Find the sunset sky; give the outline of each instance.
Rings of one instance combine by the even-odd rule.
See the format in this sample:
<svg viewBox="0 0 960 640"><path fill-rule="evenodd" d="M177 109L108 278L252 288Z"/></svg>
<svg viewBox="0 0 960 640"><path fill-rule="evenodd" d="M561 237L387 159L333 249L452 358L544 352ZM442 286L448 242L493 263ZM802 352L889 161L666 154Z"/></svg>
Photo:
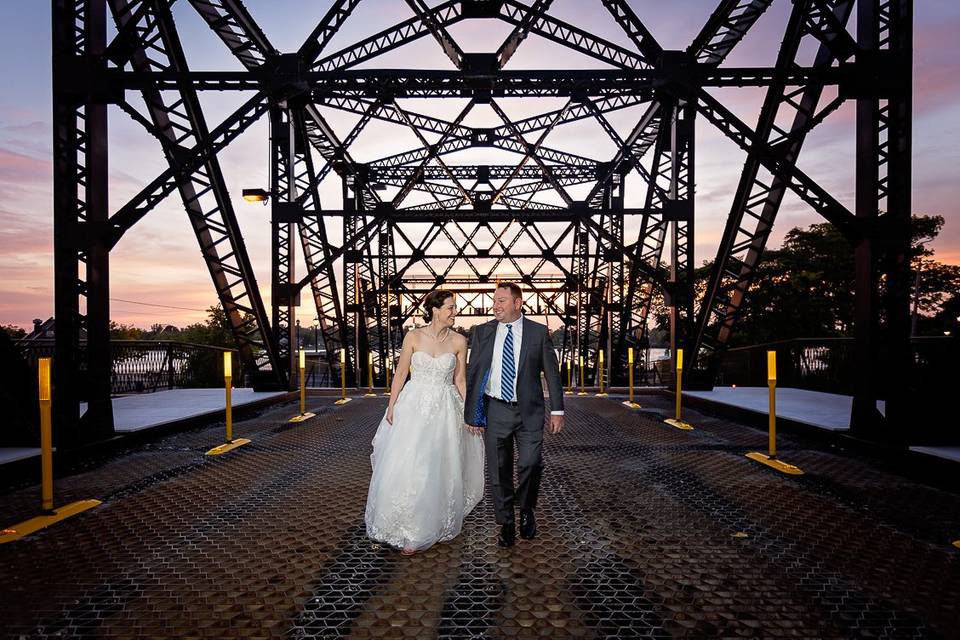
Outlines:
<svg viewBox="0 0 960 640"><path fill-rule="evenodd" d="M46 318L53 314L50 32L50 3L45 0L3 0L0 4L0 67L6 90L0 96L0 323L29 327L33 318ZM934 247L937 260L960 265L960 144L960 3L955 0L917 0L915 7L913 170L913 212L943 215L948 221ZM112 319L146 328L155 323L183 325L200 320L217 299L177 194L172 195L127 235L111 255ZM696 263L713 259L744 160L740 150L699 117L697 130ZM268 185L266 119L247 130L220 158L264 298L269 301L269 208L242 202L241 188ZM852 210L854 189L854 136L852 103L848 103L809 136L800 160L800 167ZM118 109L110 108L110 210L114 211L167 166L156 142ZM629 3L665 49L685 49L715 7L716 0L634 0ZM330 1L287 0L247 0L245 4L280 51L295 51L329 7ZM173 7L191 68L199 70L238 70L242 69L185 0ZM772 66L792 2L777 0L724 65L728 66ZM364 0L325 52L332 52L413 15L403 0ZM605 68L600 63L533 35L524 42L507 68ZM633 48L598 0L555 0L551 14L612 41ZM548 146L603 160L613 157L614 147L592 121L556 130L547 141ZM350 150L358 160L368 161L419 146L411 133L386 124L372 124ZM368 68L453 68L432 38L425 38L361 66ZM466 21L450 30L464 51L494 51L512 27L497 21ZM774 229L772 246L778 246L789 229L821 221L792 194L785 199ZM752 126L764 94L755 88L711 91ZM234 92L200 96L211 129L250 95ZM505 152L468 152L446 157L451 164L518 162L519 158ZM402 105L412 110L451 119L465 102L453 99L440 104L408 100ZM564 101L501 101L511 118L559 108ZM328 178L321 192L325 207L340 208L338 181ZM624 135L638 118L635 109L611 114L613 123ZM342 137L357 118L324 111ZM640 191L627 183L627 206L639 206ZM481 125L490 115L479 108L465 124ZM302 317L314 317L312 306L299 311Z"/></svg>

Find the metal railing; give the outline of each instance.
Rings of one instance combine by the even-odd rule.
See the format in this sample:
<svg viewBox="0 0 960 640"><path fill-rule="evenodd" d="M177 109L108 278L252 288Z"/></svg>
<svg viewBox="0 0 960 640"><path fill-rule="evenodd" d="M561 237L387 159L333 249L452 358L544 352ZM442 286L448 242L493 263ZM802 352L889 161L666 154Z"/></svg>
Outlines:
<svg viewBox="0 0 960 640"><path fill-rule="evenodd" d="M178 388L213 388L223 386L223 352L233 350L207 345L167 341L111 341L112 366L111 379L111 395L152 392ZM54 348L52 339L19 344L21 356L32 369L36 369L36 361L41 357L52 357ZM245 385L246 377L241 364L235 356L234 361L234 379L239 387ZM85 399L86 394L81 380L81 399ZM81 351L87 347L81 343Z"/></svg>
<svg viewBox="0 0 960 640"><path fill-rule="evenodd" d="M767 371L766 351L777 351L778 386L852 395L856 375L853 338L801 338L730 349L723 356L716 385L765 386ZM955 376L954 370L957 341L951 336L912 337L911 342L914 365L909 385L918 389L930 389Z"/></svg>

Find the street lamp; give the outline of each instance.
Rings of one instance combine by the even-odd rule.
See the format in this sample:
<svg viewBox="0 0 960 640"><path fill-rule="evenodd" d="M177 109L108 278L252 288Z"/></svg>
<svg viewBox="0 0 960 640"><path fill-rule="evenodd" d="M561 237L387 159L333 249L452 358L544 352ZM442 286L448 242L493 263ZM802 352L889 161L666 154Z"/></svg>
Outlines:
<svg viewBox="0 0 960 640"><path fill-rule="evenodd" d="M262 202L265 206L270 195L268 191L261 188L244 188L242 191L242 196L245 201L250 202Z"/></svg>
<svg viewBox="0 0 960 640"><path fill-rule="evenodd" d="M313 321L314 335L314 351L317 352L319 351L318 342L318 335L319 317L315 317Z"/></svg>

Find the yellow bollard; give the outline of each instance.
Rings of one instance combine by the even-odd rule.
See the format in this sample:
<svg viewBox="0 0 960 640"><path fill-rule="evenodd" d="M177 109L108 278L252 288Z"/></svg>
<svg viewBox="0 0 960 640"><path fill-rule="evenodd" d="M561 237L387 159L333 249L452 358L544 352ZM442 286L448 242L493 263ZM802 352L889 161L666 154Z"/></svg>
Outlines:
<svg viewBox="0 0 960 640"><path fill-rule="evenodd" d="M251 441L245 438L233 439L232 400L232 353L228 351L223 354L225 390L225 443L209 450L205 455L220 455L230 451L240 446L247 444Z"/></svg>
<svg viewBox="0 0 960 640"><path fill-rule="evenodd" d="M233 440L232 433L232 356L231 352L224 352L225 405L225 417L226 435L225 442L230 444Z"/></svg>
<svg viewBox="0 0 960 640"><path fill-rule="evenodd" d="M53 494L52 426L51 411L52 404L51 375L51 357L39 358L38 395L40 408L41 456L41 509L42 515L14 525L0 529L0 544L11 542L72 516L99 505L102 502L95 500L81 500L55 509Z"/></svg>
<svg viewBox="0 0 960 640"><path fill-rule="evenodd" d="M767 351L768 369L769 411L768 420L768 455L752 451L745 456L789 475L803 475L803 471L796 466L777 460L776 444L776 351Z"/></svg>
<svg viewBox="0 0 960 640"><path fill-rule="evenodd" d="M595 395L598 397L607 397L609 394L605 392L604 387L605 370L604 361L604 351L600 350L598 353L599 364L598 365L598 370L599 392Z"/></svg>
<svg viewBox="0 0 960 640"><path fill-rule="evenodd" d="M340 356L341 380L341 398L334 403L337 405L342 405L352 400L346 396L346 370L345 349L340 349Z"/></svg>
<svg viewBox="0 0 960 640"><path fill-rule="evenodd" d="M573 372L572 374L573 366L573 359L568 359L566 363L567 365L568 377L568 381L567 390L565 391L565 395L573 395Z"/></svg>
<svg viewBox="0 0 960 640"><path fill-rule="evenodd" d="M580 387L580 390L577 395L580 396L585 396L589 394L585 390L585 378L583 356L579 356Z"/></svg>
<svg viewBox="0 0 960 640"><path fill-rule="evenodd" d="M634 349L630 346L628 349L628 375L629 395L629 399L623 402L624 405L635 409L642 408L639 404L634 401Z"/></svg>
<svg viewBox="0 0 960 640"><path fill-rule="evenodd" d="M369 351L368 356L368 391L365 395L365 397L376 397L377 395L374 391L374 385L373 378L374 374L373 361L373 353Z"/></svg>
<svg viewBox="0 0 960 640"><path fill-rule="evenodd" d="M305 352L302 348L299 352L299 379L300 385L299 407L300 411L299 415L293 417L288 421L296 423L304 421L310 418L315 417L314 413L306 411L305 400L306 381L305 372L306 365L305 358Z"/></svg>
<svg viewBox="0 0 960 640"><path fill-rule="evenodd" d="M51 412L52 402L50 378L51 374L50 366L51 358L40 358L39 363L39 396L41 427L41 476L42 512L48 514L52 513L54 509L53 496L52 448L52 425Z"/></svg>
<svg viewBox="0 0 960 640"><path fill-rule="evenodd" d="M683 361L683 349L677 349L676 356L676 385L675 408L675 418L663 420L664 422L679 429L686 430L691 430L694 428L688 423L681 420L681 392Z"/></svg>

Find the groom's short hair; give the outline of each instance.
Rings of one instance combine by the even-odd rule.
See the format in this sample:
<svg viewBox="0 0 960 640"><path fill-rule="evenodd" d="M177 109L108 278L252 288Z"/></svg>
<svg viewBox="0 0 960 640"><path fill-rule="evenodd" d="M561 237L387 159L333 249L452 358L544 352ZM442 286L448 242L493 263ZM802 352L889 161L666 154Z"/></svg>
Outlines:
<svg viewBox="0 0 960 640"><path fill-rule="evenodd" d="M512 282L498 282L496 289L507 289L511 292L512 296L516 299L522 298L522 291L520 287L516 284Z"/></svg>

